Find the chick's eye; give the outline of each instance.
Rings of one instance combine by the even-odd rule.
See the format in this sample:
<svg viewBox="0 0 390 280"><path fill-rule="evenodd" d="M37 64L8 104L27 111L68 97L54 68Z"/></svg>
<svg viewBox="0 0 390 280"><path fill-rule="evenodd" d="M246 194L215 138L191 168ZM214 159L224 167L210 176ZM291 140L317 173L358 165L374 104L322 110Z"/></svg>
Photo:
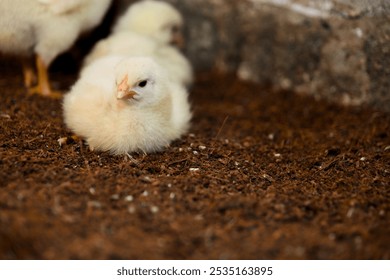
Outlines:
<svg viewBox="0 0 390 280"><path fill-rule="evenodd" d="M147 85L147 81L146 80L142 80L144 81L139 82L138 86L141 87L145 87Z"/></svg>

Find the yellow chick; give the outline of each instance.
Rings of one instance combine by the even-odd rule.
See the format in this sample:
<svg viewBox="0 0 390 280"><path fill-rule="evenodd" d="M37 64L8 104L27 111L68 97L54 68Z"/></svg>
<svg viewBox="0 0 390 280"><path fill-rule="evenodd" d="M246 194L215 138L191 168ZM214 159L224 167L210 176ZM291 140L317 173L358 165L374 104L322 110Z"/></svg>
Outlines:
<svg viewBox="0 0 390 280"><path fill-rule="evenodd" d="M182 47L184 43L184 40L182 35L183 19L179 11L170 4L165 2L153 0L144 0L132 4L128 9L119 19L113 28L113 33L116 33L126 31L131 31L151 37L158 42L165 44L170 44Z"/></svg>
<svg viewBox="0 0 390 280"><path fill-rule="evenodd" d="M190 106L188 100L188 94L184 87L170 81L166 76L163 69L149 57L143 57L106 56L92 63L83 70L79 79L69 93L65 95L63 106L65 124L77 135L85 139L92 150L107 151L117 155L138 152L148 153L162 150L174 140L179 138L188 130L191 117Z"/></svg>

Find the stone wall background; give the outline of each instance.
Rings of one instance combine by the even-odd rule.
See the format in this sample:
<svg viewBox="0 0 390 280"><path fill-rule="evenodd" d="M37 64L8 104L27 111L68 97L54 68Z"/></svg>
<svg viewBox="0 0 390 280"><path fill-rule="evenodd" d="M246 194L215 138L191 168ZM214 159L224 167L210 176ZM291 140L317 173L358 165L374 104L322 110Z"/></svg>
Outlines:
<svg viewBox="0 0 390 280"><path fill-rule="evenodd" d="M197 71L215 69L225 72L235 72L240 79L271 85L278 89L284 89L312 95L318 98L324 98L347 105L368 105L390 112L390 0L326 0L322 1L306 0L165 0L176 6L184 15L186 22L185 34L187 38L186 53ZM118 14L134 1L130 0L116 0L116 10Z"/></svg>

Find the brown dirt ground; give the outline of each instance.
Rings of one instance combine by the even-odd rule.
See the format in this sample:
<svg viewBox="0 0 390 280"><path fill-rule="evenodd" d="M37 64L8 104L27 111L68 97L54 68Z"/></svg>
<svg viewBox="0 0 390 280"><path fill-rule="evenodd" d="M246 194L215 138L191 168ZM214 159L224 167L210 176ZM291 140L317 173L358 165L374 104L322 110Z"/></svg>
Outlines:
<svg viewBox="0 0 390 280"><path fill-rule="evenodd" d="M89 151L81 142L60 147L56 139L71 135L62 124L61 101L26 95L17 62L1 59L0 70L0 258L7 259L389 259L390 255L390 115L365 109L345 108L286 92L274 92L258 86L237 81L234 77L201 72L191 94L194 116L190 134L175 142L164 152L145 156L135 155L138 165L123 157ZM52 77L57 87L66 90L74 81L77 73L71 68L66 72L54 71Z"/></svg>

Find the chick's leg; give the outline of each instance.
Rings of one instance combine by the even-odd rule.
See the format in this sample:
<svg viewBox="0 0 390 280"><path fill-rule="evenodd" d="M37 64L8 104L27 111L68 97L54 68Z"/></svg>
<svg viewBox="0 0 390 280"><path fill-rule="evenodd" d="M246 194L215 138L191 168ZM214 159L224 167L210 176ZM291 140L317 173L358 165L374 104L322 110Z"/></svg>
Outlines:
<svg viewBox="0 0 390 280"><path fill-rule="evenodd" d="M62 97L61 93L53 91L51 88L49 81L48 72L48 68L39 55L37 55L36 58L36 63L38 74L38 82L37 86L30 88L29 91L30 94L36 94L48 97L55 98L60 98Z"/></svg>
<svg viewBox="0 0 390 280"><path fill-rule="evenodd" d="M22 64L24 79L24 84L27 89L31 88L36 81L36 77L35 72L33 67L32 62L30 58L22 58Z"/></svg>

